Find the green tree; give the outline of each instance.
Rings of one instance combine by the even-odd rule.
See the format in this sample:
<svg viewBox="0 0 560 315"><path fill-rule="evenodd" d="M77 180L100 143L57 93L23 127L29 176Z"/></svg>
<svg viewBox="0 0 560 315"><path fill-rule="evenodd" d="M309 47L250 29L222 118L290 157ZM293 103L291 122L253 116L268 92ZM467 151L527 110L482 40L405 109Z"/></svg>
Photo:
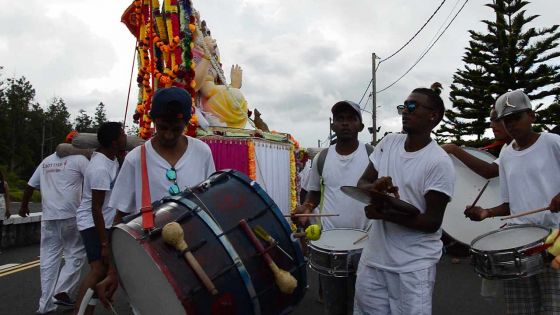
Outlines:
<svg viewBox="0 0 560 315"><path fill-rule="evenodd" d="M475 135L479 141L489 125L486 121L492 106L498 96L510 90L523 89L532 101L537 113L536 129L548 129L551 125L560 123L560 117L557 106L550 105L550 96L557 96L560 91L560 65L550 62L560 56L557 49L560 37L557 25L538 29L528 25L539 16L526 14L525 6L530 2L521 0L495 0L490 4L485 5L495 11L495 20L482 20L487 28L485 33L470 31L471 39L463 57L465 66L454 73L449 100L453 102L452 109L446 111L444 122L436 133L439 138L452 138L459 142L464 135Z"/></svg>
<svg viewBox="0 0 560 315"><path fill-rule="evenodd" d="M74 129L75 129L79 132L92 132L94 129L93 123L93 119L89 116L85 110L81 109L80 108L79 113L74 122Z"/></svg>
<svg viewBox="0 0 560 315"><path fill-rule="evenodd" d="M94 120L95 129L99 128L99 126L103 123L107 121L107 117L105 107L106 106L102 103L104 102L100 102L95 109Z"/></svg>
<svg viewBox="0 0 560 315"><path fill-rule="evenodd" d="M46 156L54 152L57 144L64 142L67 134L72 130L72 126L70 122L70 114L64 100L58 97L54 97L50 101L46 111L45 118L43 122L45 127L45 140L43 144L43 155Z"/></svg>
<svg viewBox="0 0 560 315"><path fill-rule="evenodd" d="M6 110L6 124L8 129L5 156L6 163L10 171L20 172L22 167L25 168L25 159L21 159L29 155L24 144L32 134L27 133L31 126L26 125L30 109L37 103L34 103L35 91L30 82L25 79L25 76L17 79L13 78L7 79L7 87L4 94Z"/></svg>

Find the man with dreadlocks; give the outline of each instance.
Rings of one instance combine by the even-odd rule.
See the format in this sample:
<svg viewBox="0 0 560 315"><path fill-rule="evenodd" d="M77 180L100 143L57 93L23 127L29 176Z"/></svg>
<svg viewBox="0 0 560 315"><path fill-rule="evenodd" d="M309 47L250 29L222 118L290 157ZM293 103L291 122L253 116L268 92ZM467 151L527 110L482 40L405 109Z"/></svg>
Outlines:
<svg viewBox="0 0 560 315"><path fill-rule="evenodd" d="M365 206L365 216L374 220L368 241L363 251L357 273L356 291L354 309L356 314L431 314L433 289L435 281L436 265L442 254L441 225L445 209L453 193L455 173L451 159L445 152L430 136L432 130L443 119L444 105L439 93L438 85L431 89L417 88L409 95L403 105L396 106L401 114L404 134L390 134L379 143L370 157L370 162L358 183L358 187L384 193L393 193L397 197L416 207L421 213L415 216L407 216L395 211L386 211L384 203Z"/></svg>

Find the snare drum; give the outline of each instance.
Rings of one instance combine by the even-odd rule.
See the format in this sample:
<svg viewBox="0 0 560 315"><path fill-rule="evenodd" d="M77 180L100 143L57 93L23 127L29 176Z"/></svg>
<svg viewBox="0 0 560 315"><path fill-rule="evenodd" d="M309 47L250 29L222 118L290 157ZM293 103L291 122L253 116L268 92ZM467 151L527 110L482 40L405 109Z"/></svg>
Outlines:
<svg viewBox="0 0 560 315"><path fill-rule="evenodd" d="M320 274L333 277L348 277L356 272L361 253L363 248L367 242L365 238L354 244L353 243L367 234L365 231L356 229L331 229L322 231L320 240L311 241L309 245L309 266Z"/></svg>
<svg viewBox="0 0 560 315"><path fill-rule="evenodd" d="M230 170L226 172L217 172L198 186L174 197L170 197L154 204L155 228L149 235L144 234L140 215L126 224L119 224L112 232L111 243L115 263L122 285L134 306L143 314L284 314L290 312L303 297L306 286L306 265L299 244L291 239L291 229L274 202L256 183L240 172ZM283 294L278 288L268 265L239 225L241 219L245 219L252 228L259 226L277 241L284 252L273 246L268 252L278 267L291 273L297 280L297 287L292 294ZM202 267L217 289L218 295L212 295L199 280L180 252L165 243L161 236L161 228L172 221L181 224L190 251Z"/></svg>
<svg viewBox="0 0 560 315"><path fill-rule="evenodd" d="M548 254L544 243L551 229L536 225L527 224L525 225L514 225L487 233L476 238L471 244L472 261L476 272L481 276L487 279L516 279L531 276L542 272L548 265L550 261L550 255Z"/></svg>

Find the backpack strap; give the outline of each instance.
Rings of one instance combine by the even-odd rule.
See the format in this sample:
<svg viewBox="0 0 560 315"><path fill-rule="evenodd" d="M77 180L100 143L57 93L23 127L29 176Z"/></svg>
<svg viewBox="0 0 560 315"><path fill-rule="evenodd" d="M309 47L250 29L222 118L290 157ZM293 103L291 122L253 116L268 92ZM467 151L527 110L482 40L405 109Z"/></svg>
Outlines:
<svg viewBox="0 0 560 315"><path fill-rule="evenodd" d="M324 149L320 152L318 157L317 160L317 167L319 175L322 179L322 173L327 155L329 148L325 148L327 149Z"/></svg>

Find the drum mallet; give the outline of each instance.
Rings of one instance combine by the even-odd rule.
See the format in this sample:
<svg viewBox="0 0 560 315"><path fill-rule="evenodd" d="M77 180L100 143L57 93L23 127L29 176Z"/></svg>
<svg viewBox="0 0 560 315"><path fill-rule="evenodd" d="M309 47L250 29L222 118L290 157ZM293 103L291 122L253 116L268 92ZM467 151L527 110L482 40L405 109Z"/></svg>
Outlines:
<svg viewBox="0 0 560 315"><path fill-rule="evenodd" d="M166 243L176 248L179 252L183 253L185 259L190 266L206 288L212 295L217 295L218 291L212 281L208 276L196 259L192 253L188 249L188 245L184 239L184 234L183 229L179 223L175 222L172 222L165 225L162 231L162 236L165 242Z"/></svg>
<svg viewBox="0 0 560 315"><path fill-rule="evenodd" d="M262 244L257 238L246 221L243 218L239 223L241 227L249 239L253 244L256 248L258 252L262 255L265 261L269 266L275 278L275 281L279 288L282 293L287 294L291 294L297 287L297 280L288 272L279 268L274 262L270 256L265 250Z"/></svg>
<svg viewBox="0 0 560 315"><path fill-rule="evenodd" d="M475 199L471 206L468 208L469 210L476 206L477 203L482 195L486 189L490 182L490 180L488 180L482 188Z"/></svg>

